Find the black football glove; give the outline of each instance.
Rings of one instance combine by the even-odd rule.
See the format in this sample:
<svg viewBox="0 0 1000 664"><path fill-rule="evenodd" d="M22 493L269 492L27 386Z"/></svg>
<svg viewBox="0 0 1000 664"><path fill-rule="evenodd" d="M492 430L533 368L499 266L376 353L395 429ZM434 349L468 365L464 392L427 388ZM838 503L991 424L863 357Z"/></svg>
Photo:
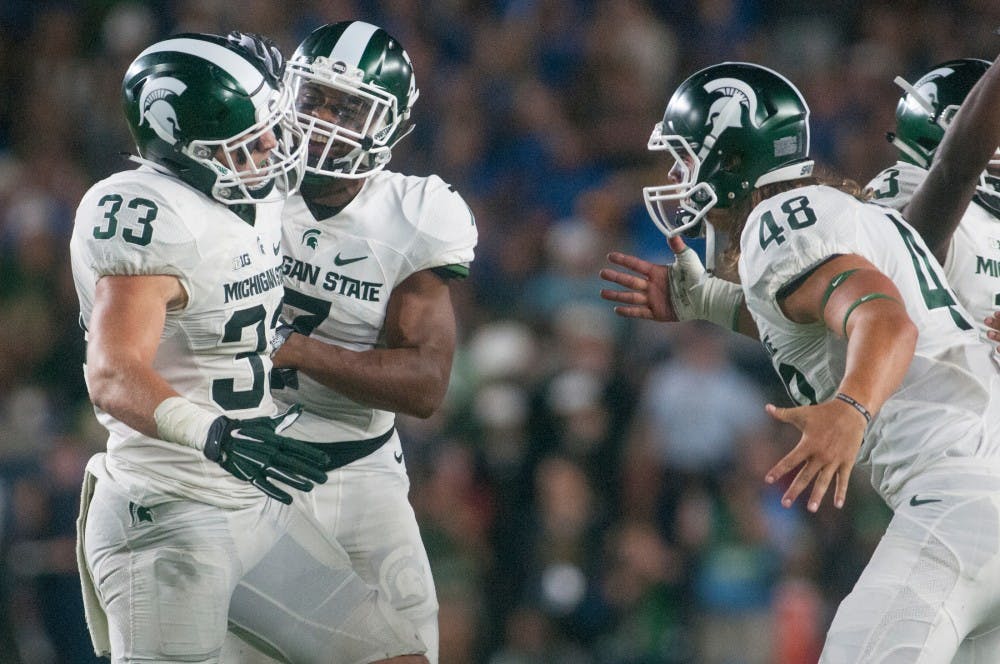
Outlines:
<svg viewBox="0 0 1000 664"><path fill-rule="evenodd" d="M267 495L285 504L292 503L292 497L269 480L276 480L301 491L310 491L315 483L325 483L327 474L321 469L330 462L326 454L302 441L278 434L299 415L301 407L295 405L287 411L272 417L263 417L241 420L221 416L214 421L209 431L204 453L207 458L216 462L228 472L239 479L249 482Z"/></svg>
<svg viewBox="0 0 1000 664"><path fill-rule="evenodd" d="M298 373L296 369L288 367L283 368L271 368L270 377L271 388L275 390L288 389L299 389Z"/></svg>

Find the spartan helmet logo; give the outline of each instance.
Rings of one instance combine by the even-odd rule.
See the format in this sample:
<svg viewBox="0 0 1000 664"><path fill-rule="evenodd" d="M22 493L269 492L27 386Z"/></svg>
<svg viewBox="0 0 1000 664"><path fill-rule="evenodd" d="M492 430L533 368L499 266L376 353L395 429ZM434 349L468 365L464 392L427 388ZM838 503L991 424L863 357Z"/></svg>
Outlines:
<svg viewBox="0 0 1000 664"><path fill-rule="evenodd" d="M721 133L728 128L738 128L744 126L743 113L747 113L748 120L753 127L758 128L757 116L758 102L756 94L752 88L743 81L733 78L722 78L707 82L703 88L707 93L717 95L707 113L706 125L711 125L711 130L706 136L698 156L702 159L709 153Z"/></svg>
<svg viewBox="0 0 1000 664"><path fill-rule="evenodd" d="M318 244L318 236L320 235L320 231L316 229L309 229L304 232L302 236L302 243L306 246L313 249L317 248Z"/></svg>
<svg viewBox="0 0 1000 664"><path fill-rule="evenodd" d="M947 76L954 73L954 69L947 67L943 67L933 70L925 75L923 82L916 89L920 95L936 108L938 105L938 89L936 80Z"/></svg>
<svg viewBox="0 0 1000 664"><path fill-rule="evenodd" d="M139 102L141 110L140 125L146 124L163 140L172 145L176 143L179 137L179 125L172 101L186 90L187 85L178 79L170 77L163 77L150 80L143 88Z"/></svg>

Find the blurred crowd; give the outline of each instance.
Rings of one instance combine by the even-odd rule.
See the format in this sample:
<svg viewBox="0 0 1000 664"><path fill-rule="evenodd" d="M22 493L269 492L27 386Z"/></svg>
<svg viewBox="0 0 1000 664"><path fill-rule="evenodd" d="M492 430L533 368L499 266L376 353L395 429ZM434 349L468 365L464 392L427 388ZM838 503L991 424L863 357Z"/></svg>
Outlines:
<svg viewBox="0 0 1000 664"><path fill-rule="evenodd" d="M863 2L775 0L241 0L4 0L0 10L0 663L95 663L84 627L73 548L82 466L105 442L87 399L81 365L85 351L67 253L75 206L91 183L125 167L131 147L118 92L126 65L149 43L174 32L254 31L273 37L288 54L314 26L357 17L380 25L399 38L413 59L420 97L414 111L417 130L396 149L390 170L442 176L462 193L475 211L481 238L470 279L454 290L461 339L446 405L430 420L400 420L416 508L439 587L442 664L808 664L815 661L832 610L851 586L887 522L887 511L857 471L843 511L824 505L816 515L779 506L780 488L763 483L764 472L796 441L796 433L768 420L762 404L787 401L760 345L707 326L626 322L600 299L598 272L612 248L663 262L670 254L642 207L641 187L665 180L665 163L646 152L647 139L673 88L694 70L724 60L752 61L776 68L800 88L811 106L813 155L826 168L863 183L896 158L886 138L901 91L891 83L896 74L913 80L935 63L957 57L993 58L1000 48L1000 5L993 0Z"/></svg>

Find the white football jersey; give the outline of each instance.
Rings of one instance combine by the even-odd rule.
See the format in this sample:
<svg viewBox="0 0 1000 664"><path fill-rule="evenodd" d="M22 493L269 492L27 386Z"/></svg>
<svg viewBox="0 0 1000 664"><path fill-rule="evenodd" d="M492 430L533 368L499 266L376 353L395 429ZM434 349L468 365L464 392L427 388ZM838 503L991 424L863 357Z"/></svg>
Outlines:
<svg viewBox="0 0 1000 664"><path fill-rule="evenodd" d="M859 454L859 463L871 464L872 484L892 506L894 496L908 479L947 457L1000 459L1000 437L995 430L990 438L986 423L1000 423L1000 403L1000 394L990 396L998 375L991 346L979 340L968 312L960 305L923 240L894 209L860 202L849 195L824 185L793 189L767 200L753 210L742 235L739 270L747 305L759 329L760 337L791 397L800 405L815 404L832 398L843 376L846 356L846 339L832 334L822 322L807 325L790 322L779 309L779 298L801 278L834 255L856 254L865 258L892 279L902 295L908 313L920 331L914 358L901 387L885 404L871 424Z"/></svg>
<svg viewBox="0 0 1000 664"><path fill-rule="evenodd" d="M382 171L368 177L358 195L332 218L316 219L300 195L293 195L285 205L283 231L284 317L318 340L353 350L367 350L378 346L392 289L415 272L435 268L460 277L467 275L477 240L477 231L471 210L460 195L437 176L420 177ZM395 414L357 403L299 372L299 388L273 391L279 401L302 404L305 411L293 427L294 436L308 440L330 442L372 438L386 432L394 423Z"/></svg>
<svg viewBox="0 0 1000 664"><path fill-rule="evenodd" d="M960 301L972 315L977 326L985 331L984 318L1000 309L1000 220L987 209L973 201L968 207L952 238L944 265L945 275ZM898 161L894 166L884 169L868 185L874 192L873 201L900 210L909 202L915 190L928 174L926 169Z"/></svg>
<svg viewBox="0 0 1000 664"><path fill-rule="evenodd" d="M153 368L181 395L206 409L237 418L269 416L277 412L269 387L271 363L268 353L282 298L280 241L281 199L258 204L253 227L228 209L173 177L146 166L118 173L92 186L78 207L71 243L72 268L85 330L93 309L96 282L105 275L175 275L189 296L184 309L168 312ZM131 498L146 506L156 503L154 496L172 495L228 507L262 499L263 494L248 483L241 482L196 450L180 444L149 438L98 410L98 418L109 431L107 465L114 478L129 489Z"/></svg>

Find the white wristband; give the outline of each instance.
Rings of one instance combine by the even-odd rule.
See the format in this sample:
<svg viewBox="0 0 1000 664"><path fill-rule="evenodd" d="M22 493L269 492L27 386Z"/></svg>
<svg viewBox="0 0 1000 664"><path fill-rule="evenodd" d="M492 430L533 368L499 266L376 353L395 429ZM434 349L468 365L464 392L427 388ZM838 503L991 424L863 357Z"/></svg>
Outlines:
<svg viewBox="0 0 1000 664"><path fill-rule="evenodd" d="M154 417L157 427L159 437L163 440L182 444L200 450L204 449L210 427L219 416L197 405L180 396L166 399L158 405L154 412Z"/></svg>
<svg viewBox="0 0 1000 664"><path fill-rule="evenodd" d="M694 250L688 248L676 255L676 260L670 267L670 291L671 303L679 320L706 320L729 330L735 330L738 322L739 307L744 301L742 286L708 274Z"/></svg>

